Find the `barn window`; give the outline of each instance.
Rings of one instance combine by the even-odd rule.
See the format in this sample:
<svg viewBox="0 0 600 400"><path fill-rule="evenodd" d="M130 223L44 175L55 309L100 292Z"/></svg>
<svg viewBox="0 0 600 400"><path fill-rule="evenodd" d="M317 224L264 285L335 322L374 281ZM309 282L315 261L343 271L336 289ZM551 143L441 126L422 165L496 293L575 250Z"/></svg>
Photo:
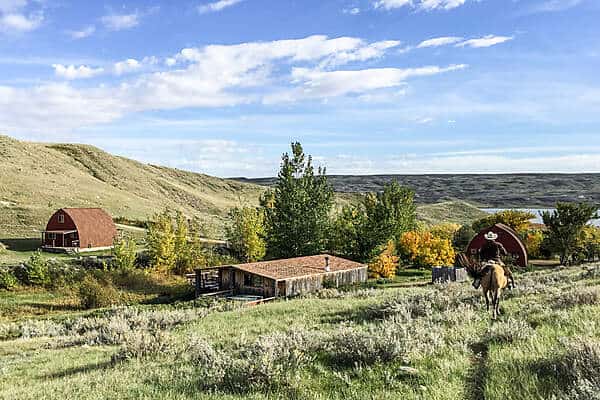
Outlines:
<svg viewBox="0 0 600 400"><path fill-rule="evenodd" d="M60 223L64 223L64 216L63 214L59 214L58 217L58 222Z"/></svg>

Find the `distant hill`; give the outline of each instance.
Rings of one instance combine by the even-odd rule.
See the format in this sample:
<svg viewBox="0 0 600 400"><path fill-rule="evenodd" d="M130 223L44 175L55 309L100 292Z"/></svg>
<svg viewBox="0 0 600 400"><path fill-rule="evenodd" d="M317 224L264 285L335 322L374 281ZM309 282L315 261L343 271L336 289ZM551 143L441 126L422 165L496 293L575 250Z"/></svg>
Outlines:
<svg viewBox="0 0 600 400"><path fill-rule="evenodd" d="M188 215L202 217L219 230L222 226L227 212L231 207L241 204L257 204L259 194L265 189L253 184L212 177L206 175L146 164L109 154L93 146L74 144L48 144L24 142L0 135L0 237L34 237L38 235L36 231L44 228L48 218L56 209L64 207L103 207L115 217L123 217L143 220L166 207L180 209Z"/></svg>
<svg viewBox="0 0 600 400"><path fill-rule="evenodd" d="M498 208L519 207L551 207L558 201L588 201L600 205L600 174L504 174L502 175L374 175L368 176L332 175L327 177L336 192L355 193L381 190L385 183L396 180L401 184L411 187L416 191L416 200L420 203L429 204L458 199L472 203L482 207ZM254 179L236 178L238 181L268 186L272 185L276 178L262 178Z"/></svg>

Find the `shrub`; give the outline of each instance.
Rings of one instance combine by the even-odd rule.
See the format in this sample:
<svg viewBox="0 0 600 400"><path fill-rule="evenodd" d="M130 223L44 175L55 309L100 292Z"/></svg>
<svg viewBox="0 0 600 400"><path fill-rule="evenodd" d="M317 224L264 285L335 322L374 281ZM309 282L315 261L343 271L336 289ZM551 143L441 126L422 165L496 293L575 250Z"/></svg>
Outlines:
<svg viewBox="0 0 600 400"><path fill-rule="evenodd" d="M560 356L542 362L541 368L544 373L554 375L560 384L565 390L565 395L561 398L570 399L593 399L597 398L600 391L600 343L597 339L588 337L578 337L580 338L571 339L564 341L551 352ZM594 395L585 397L589 394Z"/></svg>
<svg viewBox="0 0 600 400"><path fill-rule="evenodd" d="M461 252L465 251L467 247L471 240L475 237L476 233L473 229L472 226L467 224L462 226L456 231L452 240L452 244L456 251Z"/></svg>
<svg viewBox="0 0 600 400"><path fill-rule="evenodd" d="M112 283L111 281L100 282L91 275L87 275L84 279L79 288L79 296L82 307L87 309L100 308L116 305L120 303L120 297L119 293Z"/></svg>
<svg viewBox="0 0 600 400"><path fill-rule="evenodd" d="M580 305L592 305L600 303L600 291L597 287L587 288L583 288L575 288L568 291L557 294L553 299L552 303L554 308L567 308Z"/></svg>
<svg viewBox="0 0 600 400"><path fill-rule="evenodd" d="M166 354L172 351L173 347L173 341L171 337L168 333L161 331L150 332L142 330L138 331L132 331L125 335L119 350L113 357L113 361L148 358L162 354Z"/></svg>
<svg viewBox="0 0 600 400"><path fill-rule="evenodd" d="M530 258L543 258L542 249L542 244L544 240L544 235L542 230L537 229L535 230L530 230L524 234L524 240L527 250L528 254Z"/></svg>
<svg viewBox="0 0 600 400"><path fill-rule="evenodd" d="M35 286L42 286L50 284L50 277L48 263L43 258L40 251L36 251L25 264L21 266L21 278L24 284Z"/></svg>
<svg viewBox="0 0 600 400"><path fill-rule="evenodd" d="M113 251L114 257L114 262L117 268L124 270L129 270L134 269L137 255L137 246L136 242L132 238L126 237L122 237L114 241Z"/></svg>
<svg viewBox="0 0 600 400"><path fill-rule="evenodd" d="M496 323L488 328L486 335L488 341L500 343L511 343L528 339L535 335L534 329L526 322L519 319L509 318L505 321Z"/></svg>
<svg viewBox="0 0 600 400"><path fill-rule="evenodd" d="M328 352L332 362L336 365L347 367L358 367L394 361L399 359L405 356L408 345L408 340L406 328L402 325L393 323L388 323L370 327L365 331L359 330L347 327L343 327L333 336L328 345Z"/></svg>
<svg viewBox="0 0 600 400"><path fill-rule="evenodd" d="M289 379L302 368L308 365L314 360L313 351L317 341L312 341L312 335L308 332L299 330L286 333L276 333L259 337L255 342L242 349L241 354L241 362L233 363L230 372L226 375L228 386L241 389L249 383L256 389L267 389L272 385L285 386L289 383Z"/></svg>
<svg viewBox="0 0 600 400"><path fill-rule="evenodd" d="M81 281L84 274L84 269L72 265L68 265L58 261L50 260L47 263L48 268L49 282L48 286L55 288L65 287L70 286Z"/></svg>
<svg viewBox="0 0 600 400"><path fill-rule="evenodd" d="M205 389L219 389L237 393L243 393L253 390L272 390L279 386L288 386L291 378L302 368L308 365L315 359L312 355L316 341L311 333L300 330L288 333L276 333L259 337L255 342L244 344L238 352L229 354L218 351L203 338L193 337L186 347L187 358L192 361L197 368L200 385Z"/></svg>
<svg viewBox="0 0 600 400"><path fill-rule="evenodd" d="M17 286L18 285L18 281L14 275L11 270L5 269L0 269L0 289L10 290Z"/></svg>
<svg viewBox="0 0 600 400"><path fill-rule="evenodd" d="M369 270L372 275L377 278L390 278L394 276L398 267L399 258L397 256L396 247L393 240L389 240L386 245L382 247L379 254L369 265Z"/></svg>

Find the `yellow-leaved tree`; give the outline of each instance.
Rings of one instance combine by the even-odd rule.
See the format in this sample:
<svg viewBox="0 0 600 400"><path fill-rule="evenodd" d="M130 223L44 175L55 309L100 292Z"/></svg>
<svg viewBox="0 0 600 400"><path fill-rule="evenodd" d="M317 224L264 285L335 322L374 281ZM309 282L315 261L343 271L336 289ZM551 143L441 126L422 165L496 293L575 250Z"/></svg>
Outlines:
<svg viewBox="0 0 600 400"><path fill-rule="evenodd" d="M372 277L377 278L392 278L396 273L399 263L399 258L397 255L396 246L393 240L389 240L386 244L381 247L379 253L369 265L369 272Z"/></svg>
<svg viewBox="0 0 600 400"><path fill-rule="evenodd" d="M454 264L455 252L450 239L437 237L429 231L410 231L403 234L400 239L400 243L401 252L408 262L415 266L424 267L446 265L450 265Z"/></svg>
<svg viewBox="0 0 600 400"><path fill-rule="evenodd" d="M452 242L457 232L461 227L461 225L453 223L444 223L435 225L429 229L429 232L435 237L442 239L446 239Z"/></svg>

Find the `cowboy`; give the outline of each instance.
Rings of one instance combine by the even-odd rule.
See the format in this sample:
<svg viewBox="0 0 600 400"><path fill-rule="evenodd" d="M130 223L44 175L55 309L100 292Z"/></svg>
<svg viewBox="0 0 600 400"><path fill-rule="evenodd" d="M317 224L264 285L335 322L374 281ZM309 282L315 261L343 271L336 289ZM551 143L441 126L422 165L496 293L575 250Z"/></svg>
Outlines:
<svg viewBox="0 0 600 400"><path fill-rule="evenodd" d="M506 276L510 282L511 288L515 286L514 279L508 265L507 267L501 258L509 254L508 253L502 244L497 241L499 235L491 231L484 235L486 242L480 250L480 258L483 263L493 262L502 266ZM489 266L486 265L481 272L482 278L488 272ZM481 279L476 279L473 284L476 289L480 287Z"/></svg>

